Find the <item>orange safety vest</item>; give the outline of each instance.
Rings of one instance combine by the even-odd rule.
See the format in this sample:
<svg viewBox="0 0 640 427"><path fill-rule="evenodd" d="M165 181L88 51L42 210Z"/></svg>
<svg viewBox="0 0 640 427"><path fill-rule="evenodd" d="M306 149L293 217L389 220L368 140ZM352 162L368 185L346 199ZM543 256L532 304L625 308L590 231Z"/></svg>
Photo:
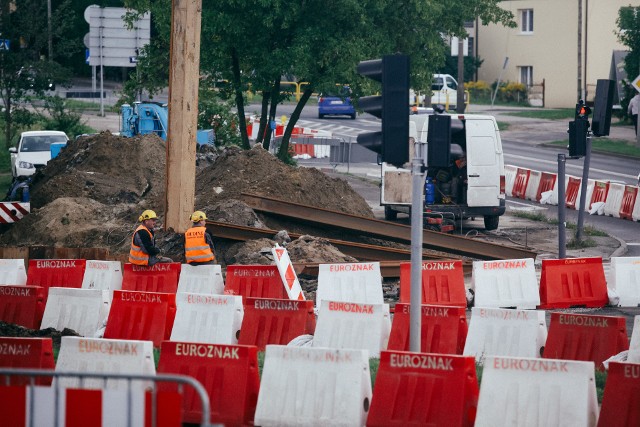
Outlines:
<svg viewBox="0 0 640 427"><path fill-rule="evenodd" d="M196 262L198 263L214 261L215 257L209 245L207 244L205 236L205 227L197 226L198 227L193 227L187 230L185 234L185 259L187 263L192 263Z"/></svg>
<svg viewBox="0 0 640 427"><path fill-rule="evenodd" d="M153 234L143 225L138 226L133 235L131 245L129 257L129 262L133 264L140 265L149 265L149 255L147 252L145 247L140 242L140 245L136 244L135 238L138 231L142 230L146 231L149 235L153 242Z"/></svg>

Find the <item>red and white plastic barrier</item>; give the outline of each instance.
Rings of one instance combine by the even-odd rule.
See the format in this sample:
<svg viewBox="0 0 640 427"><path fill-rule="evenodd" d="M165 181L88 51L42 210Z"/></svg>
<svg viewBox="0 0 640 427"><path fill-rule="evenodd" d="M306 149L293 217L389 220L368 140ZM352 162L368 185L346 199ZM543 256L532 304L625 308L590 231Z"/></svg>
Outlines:
<svg viewBox="0 0 640 427"><path fill-rule="evenodd" d="M605 181L588 179L585 197L585 211L634 221L640 221L640 187ZM558 182L556 173L532 170L505 164L505 176L506 180L505 191L507 196L536 201L543 204L558 205ZM565 180L565 205L572 209L579 209L583 182L581 177L566 175Z"/></svg>
<svg viewBox="0 0 640 427"><path fill-rule="evenodd" d="M16 222L21 219L26 215L30 213L30 203L14 202L0 202L0 224L4 223L8 224Z"/></svg>

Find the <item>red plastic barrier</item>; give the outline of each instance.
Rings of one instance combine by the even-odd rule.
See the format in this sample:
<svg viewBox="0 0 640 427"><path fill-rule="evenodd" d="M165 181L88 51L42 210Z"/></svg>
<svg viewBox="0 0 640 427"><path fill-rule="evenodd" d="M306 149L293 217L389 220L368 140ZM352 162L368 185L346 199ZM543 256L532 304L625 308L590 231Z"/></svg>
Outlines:
<svg viewBox="0 0 640 427"><path fill-rule="evenodd" d="M598 423L598 427L617 427L640 426L640 364L625 363L617 362L610 362L604 392Z"/></svg>
<svg viewBox="0 0 640 427"><path fill-rule="evenodd" d="M530 170L528 169L518 168L516 174L514 181L514 184L512 192L512 196L519 198L524 199L530 175Z"/></svg>
<svg viewBox="0 0 640 427"><path fill-rule="evenodd" d="M553 191L557 178L556 174L546 172L542 172L538 188L536 195L536 201L540 202L541 198L541 194L548 191Z"/></svg>
<svg viewBox="0 0 640 427"><path fill-rule="evenodd" d="M152 266L141 266L128 263L124 264L122 290L150 292L176 293L181 269L181 263L163 263Z"/></svg>
<svg viewBox="0 0 640 427"><path fill-rule="evenodd" d="M28 369L38 369L51 370L55 369L55 365L51 338L26 338L0 337L0 367L5 368ZM29 384L29 378L25 377L9 376L9 384L14 385L20 385ZM38 377L34 383L38 385L51 385L51 377ZM3 384L7 384L3 377L0 381Z"/></svg>
<svg viewBox="0 0 640 427"><path fill-rule="evenodd" d="M561 308L568 308L576 306L593 307L602 307L608 303L607 288L606 280L602 263L602 258L598 257L591 258L580 258L549 260L542 260L542 266L540 284L540 309Z"/></svg>
<svg viewBox="0 0 640 427"><path fill-rule="evenodd" d="M551 316L549 329L543 356L544 358L585 361L593 361L598 369L602 369L602 362L612 356L629 349L629 341L627 335L625 317L603 316L562 313L553 312Z"/></svg>
<svg viewBox="0 0 640 427"><path fill-rule="evenodd" d="M609 182L598 181L594 181L594 187L589 204L588 209L591 209L593 203L600 202L605 202L608 194L609 188Z"/></svg>
<svg viewBox="0 0 640 427"><path fill-rule="evenodd" d="M244 316L238 342L241 345L256 345L259 351L264 351L267 344L276 344L285 345L298 336L308 334L314 334L315 328L315 316L313 310L313 301L280 299L247 298L244 307Z"/></svg>
<svg viewBox="0 0 640 427"><path fill-rule="evenodd" d="M26 286L39 286L44 288L45 296L45 302L48 295L48 288L54 287L81 288L87 261L83 259L35 259L29 261Z"/></svg>
<svg viewBox="0 0 640 427"><path fill-rule="evenodd" d="M626 219L633 220L632 216L637 197L638 187L626 185L623 193L621 207L619 214L620 214L620 218Z"/></svg>
<svg viewBox="0 0 640 427"><path fill-rule="evenodd" d="M152 416L153 412L153 396L151 392L146 392L145 397L145 427L182 427L181 417L182 418L183 397L181 393L174 391L158 391L155 397L156 401L156 407L155 424ZM186 386L184 390L192 388L190 386Z"/></svg>
<svg viewBox="0 0 640 427"><path fill-rule="evenodd" d="M94 389L67 389L65 392L65 427L102 426L102 390Z"/></svg>
<svg viewBox="0 0 640 427"><path fill-rule="evenodd" d="M175 294L127 291L116 290L113 295L113 299L108 318L104 338L139 340L153 341L155 347L159 347L162 341L169 340L176 313L176 303Z"/></svg>
<svg viewBox="0 0 640 427"><path fill-rule="evenodd" d="M257 401L260 382L258 369L257 348L253 346L227 345L176 342L164 341L162 345L158 369L158 373L188 375L201 382L209 395L211 411L211 423L230 425L252 425ZM195 392L189 386L185 391L183 406L183 422L200 423L202 416L202 407ZM167 389L172 386L162 385L161 390Z"/></svg>
<svg viewBox="0 0 640 427"><path fill-rule="evenodd" d="M3 425L10 426L27 426L27 414L26 407L27 399L26 386L5 386L4 380L0 386L0 412Z"/></svg>
<svg viewBox="0 0 640 427"><path fill-rule="evenodd" d="M565 203L567 208L576 209L576 203L580 188L581 183L581 179L572 177L569 177L566 190L565 197Z"/></svg>
<svg viewBox="0 0 640 427"><path fill-rule="evenodd" d="M421 352L426 353L453 354L463 354L468 328L466 317L465 308L461 307L454 307L422 305L421 328ZM388 350L409 351L410 304L396 303L395 310L388 346Z"/></svg>
<svg viewBox="0 0 640 427"><path fill-rule="evenodd" d="M0 286L0 320L5 322L19 325L31 329L39 329L43 316L46 303L46 299L45 288L38 286Z"/></svg>
<svg viewBox="0 0 640 427"><path fill-rule="evenodd" d="M241 295L245 303L247 297L260 298L288 299L287 293L278 270L277 266L273 265L227 265L224 294Z"/></svg>
<svg viewBox="0 0 640 427"><path fill-rule="evenodd" d="M448 356L433 354L387 351L382 351L378 371L376 377L370 409L367 420L367 426L474 426L479 393L474 357Z"/></svg>
<svg viewBox="0 0 640 427"><path fill-rule="evenodd" d="M458 260L453 260L449 261L423 261L422 266L422 300L421 304L463 307L467 306L464 282L464 275L462 267L462 261ZM407 262L400 263L400 302L405 303L410 303L410 292L411 264Z"/></svg>

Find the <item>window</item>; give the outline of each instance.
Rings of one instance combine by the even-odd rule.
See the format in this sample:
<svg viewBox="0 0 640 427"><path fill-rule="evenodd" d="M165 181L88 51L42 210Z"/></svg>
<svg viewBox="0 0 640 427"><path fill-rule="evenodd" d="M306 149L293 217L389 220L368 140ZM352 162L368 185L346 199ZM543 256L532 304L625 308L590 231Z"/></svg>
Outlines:
<svg viewBox="0 0 640 427"><path fill-rule="evenodd" d="M475 56L474 43L474 38L472 37L468 37L467 41L468 47L468 55L469 57L473 57Z"/></svg>
<svg viewBox="0 0 640 427"><path fill-rule="evenodd" d="M533 33L533 9L521 9L520 12L520 27L521 33Z"/></svg>
<svg viewBox="0 0 640 427"><path fill-rule="evenodd" d="M531 66L521 66L517 68L519 68L520 82L528 87L532 86L533 84L533 67Z"/></svg>

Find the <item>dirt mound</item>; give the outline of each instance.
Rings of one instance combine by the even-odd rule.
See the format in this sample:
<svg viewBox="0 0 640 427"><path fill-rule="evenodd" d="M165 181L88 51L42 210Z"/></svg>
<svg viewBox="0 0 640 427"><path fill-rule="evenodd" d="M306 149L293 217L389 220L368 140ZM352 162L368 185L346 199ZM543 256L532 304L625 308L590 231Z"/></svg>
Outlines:
<svg viewBox="0 0 640 427"><path fill-rule="evenodd" d="M5 337L37 338L52 338L54 348L60 348L61 337L66 336L81 336L76 332L65 327L62 331L58 331L53 328L48 328L40 330L36 330L25 328L21 326L7 323L0 321L0 336Z"/></svg>
<svg viewBox="0 0 640 427"><path fill-rule="evenodd" d="M145 209L155 209L162 221L164 215L166 147L165 142L154 135L130 138L104 133L74 140L35 177L31 192L32 212L0 237L0 243L13 246L46 245L61 247L107 247L114 256L128 253L131 235L135 229L138 215ZM196 173L196 208L206 212L210 220L278 230L288 228L286 223L269 221L258 215L239 199L241 193L246 192L279 198L284 200L373 218L371 209L364 199L352 189L345 180L329 177L316 169L290 166L283 163L262 148L243 150L234 147L215 152L210 151L198 153ZM166 255L180 262L183 256L182 237L170 230L156 233L157 244ZM336 261L306 254L304 259L328 262ZM345 256L334 254L340 260ZM301 232L297 224L296 232Z"/></svg>

